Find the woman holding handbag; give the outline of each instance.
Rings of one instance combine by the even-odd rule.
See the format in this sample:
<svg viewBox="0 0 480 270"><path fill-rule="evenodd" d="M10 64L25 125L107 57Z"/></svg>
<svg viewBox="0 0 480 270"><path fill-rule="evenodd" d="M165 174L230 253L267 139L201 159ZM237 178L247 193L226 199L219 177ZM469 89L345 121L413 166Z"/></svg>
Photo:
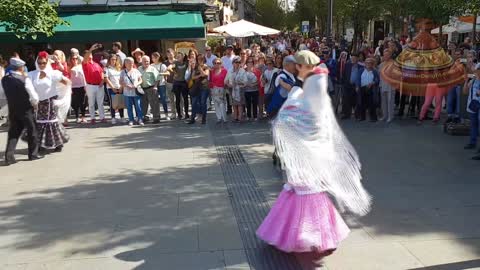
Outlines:
<svg viewBox="0 0 480 270"><path fill-rule="evenodd" d="M141 95L143 90L141 90L142 79L142 75L137 69L133 67L134 63L134 59L131 57L127 57L124 63L126 68L121 72L120 79L120 84L123 88L123 94L125 98L125 102L129 119L129 126L133 126L134 120L133 110L132 106L136 107L135 108L137 119L137 123L142 126L144 125L143 121L143 117L141 103Z"/></svg>
<svg viewBox="0 0 480 270"><path fill-rule="evenodd" d="M113 126L117 123L116 118L116 110L118 110L120 116L121 122L124 122L124 98L122 94L122 88L120 84L121 66L121 61L118 55L114 54L111 54L108 59L107 67L105 68L105 72L104 77L108 92L110 96L110 109Z"/></svg>

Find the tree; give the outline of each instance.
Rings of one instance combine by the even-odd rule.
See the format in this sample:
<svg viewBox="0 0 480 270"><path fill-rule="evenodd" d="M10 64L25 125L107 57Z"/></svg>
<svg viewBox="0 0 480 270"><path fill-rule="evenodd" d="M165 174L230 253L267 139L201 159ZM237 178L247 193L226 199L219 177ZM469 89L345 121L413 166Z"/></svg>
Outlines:
<svg viewBox="0 0 480 270"><path fill-rule="evenodd" d="M458 7L457 11L458 11L457 15L472 15L474 18L473 27L473 31L472 40L474 45L476 46L477 42L477 37L476 33L477 25L476 19L477 21L477 16L480 15L480 0L471 0L467 1L458 3Z"/></svg>
<svg viewBox="0 0 480 270"><path fill-rule="evenodd" d="M282 29L285 25L285 13L276 0L256 0L256 8L257 16L256 18L257 22L263 25L277 29Z"/></svg>
<svg viewBox="0 0 480 270"><path fill-rule="evenodd" d="M24 39L28 37L34 38L35 40L38 34L44 34L51 37L54 33L54 27L58 25L67 25L69 24L57 16L58 3L49 3L48 0L0 0L0 26L5 27L6 31L14 33L19 38Z"/></svg>

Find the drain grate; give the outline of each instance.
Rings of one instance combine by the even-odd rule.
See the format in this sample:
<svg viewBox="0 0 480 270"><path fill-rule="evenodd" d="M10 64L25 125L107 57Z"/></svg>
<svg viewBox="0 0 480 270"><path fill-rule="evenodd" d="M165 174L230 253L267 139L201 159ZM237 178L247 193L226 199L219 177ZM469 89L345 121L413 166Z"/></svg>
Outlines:
<svg viewBox="0 0 480 270"><path fill-rule="evenodd" d="M256 236L255 232L269 211L270 207L250 168L246 162L229 129L212 129L212 132L219 162L221 166L231 203L239 228L247 258L251 268L255 270L297 270L301 268L297 261L292 255L281 252L272 247L265 244Z"/></svg>

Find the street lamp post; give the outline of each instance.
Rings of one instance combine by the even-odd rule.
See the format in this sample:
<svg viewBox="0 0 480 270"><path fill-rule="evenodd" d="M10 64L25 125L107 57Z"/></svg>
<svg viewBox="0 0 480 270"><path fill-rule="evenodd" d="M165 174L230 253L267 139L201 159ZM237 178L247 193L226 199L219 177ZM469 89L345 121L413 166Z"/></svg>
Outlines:
<svg viewBox="0 0 480 270"><path fill-rule="evenodd" d="M332 42L333 24L333 10L334 0L328 0L328 12L327 31L327 37L328 43L330 43Z"/></svg>

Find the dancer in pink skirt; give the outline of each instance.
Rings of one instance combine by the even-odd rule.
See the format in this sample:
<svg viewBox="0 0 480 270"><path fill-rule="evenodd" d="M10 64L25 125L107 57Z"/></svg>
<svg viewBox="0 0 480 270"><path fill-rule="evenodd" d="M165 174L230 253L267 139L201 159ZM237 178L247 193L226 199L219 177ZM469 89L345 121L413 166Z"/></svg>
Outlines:
<svg viewBox="0 0 480 270"><path fill-rule="evenodd" d="M361 184L360 163L356 152L340 128L332 109L330 97L327 92L328 81L328 70L317 68L315 74L311 74L304 82L303 89L295 86L290 92L287 100L279 112L277 117L273 123L273 131L274 141L283 163L287 178L287 182L270 212L257 231L257 235L266 242L285 252L306 253L316 254L317 259L330 255L349 234L349 229L331 201L330 196L334 198L340 209L344 209L359 215L365 215L370 211L371 199Z"/></svg>

